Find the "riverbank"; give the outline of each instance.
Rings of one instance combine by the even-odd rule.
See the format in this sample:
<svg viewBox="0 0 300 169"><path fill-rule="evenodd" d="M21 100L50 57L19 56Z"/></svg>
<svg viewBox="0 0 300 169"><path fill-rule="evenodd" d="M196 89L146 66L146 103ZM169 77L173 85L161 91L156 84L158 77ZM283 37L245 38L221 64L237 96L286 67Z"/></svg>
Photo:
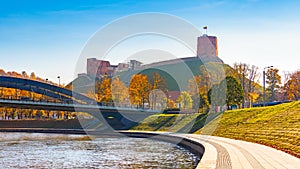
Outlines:
<svg viewBox="0 0 300 169"><path fill-rule="evenodd" d="M150 116L133 128L134 130L163 131L170 132L189 133L218 136L262 144L283 151L300 158L300 146L299 142L300 138L300 101L288 103L267 107L260 107L234 110L226 111L222 114L210 113L212 114L193 114L189 115L167 114L168 115L163 114ZM213 117L215 118L208 118Z"/></svg>

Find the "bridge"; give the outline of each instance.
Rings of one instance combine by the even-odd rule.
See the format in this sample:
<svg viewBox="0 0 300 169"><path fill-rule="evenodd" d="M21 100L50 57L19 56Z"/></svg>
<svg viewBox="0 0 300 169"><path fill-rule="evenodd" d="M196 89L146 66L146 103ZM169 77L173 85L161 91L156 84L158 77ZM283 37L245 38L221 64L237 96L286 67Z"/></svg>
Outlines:
<svg viewBox="0 0 300 169"><path fill-rule="evenodd" d="M119 126L113 129L125 129L129 128L134 125L138 122L149 116L157 113L157 111L147 110L143 109L139 109L128 107L102 106L103 104L83 95L61 87L42 82L29 79L25 79L13 77L0 76L0 87L19 89L44 95L55 99L60 102L54 102L38 101L19 99L0 99L0 107L5 107L27 109L47 110L60 111L81 112L85 112L100 120L103 123L110 126Z"/></svg>
<svg viewBox="0 0 300 169"><path fill-rule="evenodd" d="M81 94L74 92L71 90L47 83L29 79L25 79L21 78L4 76L0 76L0 87L11 88L32 92L46 96L50 97L54 99L58 99L64 102L72 102L91 103L95 102L95 100Z"/></svg>

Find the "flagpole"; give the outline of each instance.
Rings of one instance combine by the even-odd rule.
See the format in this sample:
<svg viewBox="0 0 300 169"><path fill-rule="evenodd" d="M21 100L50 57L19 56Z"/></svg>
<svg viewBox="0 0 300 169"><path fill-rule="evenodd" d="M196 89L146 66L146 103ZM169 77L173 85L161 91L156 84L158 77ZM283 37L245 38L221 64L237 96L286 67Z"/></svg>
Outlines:
<svg viewBox="0 0 300 169"><path fill-rule="evenodd" d="M207 34L207 26L204 26L203 28L205 31L206 36Z"/></svg>

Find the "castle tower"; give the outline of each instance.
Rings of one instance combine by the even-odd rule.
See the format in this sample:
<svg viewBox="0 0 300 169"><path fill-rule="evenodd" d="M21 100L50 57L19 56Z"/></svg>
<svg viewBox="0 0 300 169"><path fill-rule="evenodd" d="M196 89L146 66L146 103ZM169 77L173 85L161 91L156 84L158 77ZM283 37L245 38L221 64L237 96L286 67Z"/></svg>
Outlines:
<svg viewBox="0 0 300 169"><path fill-rule="evenodd" d="M208 36L207 34L203 34L205 35L198 37L197 46L197 56L200 57L218 57L218 50L217 37L213 36Z"/></svg>
<svg viewBox="0 0 300 169"><path fill-rule="evenodd" d="M88 58L87 61L87 74L89 75L96 76L98 68L98 60L95 58Z"/></svg>

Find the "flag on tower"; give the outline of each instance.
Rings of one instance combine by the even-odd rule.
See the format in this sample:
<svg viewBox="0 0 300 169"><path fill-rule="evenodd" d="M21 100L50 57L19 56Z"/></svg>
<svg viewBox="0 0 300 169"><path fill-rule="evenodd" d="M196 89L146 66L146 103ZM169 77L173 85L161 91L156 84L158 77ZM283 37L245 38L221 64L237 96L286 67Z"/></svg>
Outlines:
<svg viewBox="0 0 300 169"><path fill-rule="evenodd" d="M203 29L207 30L207 26L204 26Z"/></svg>

